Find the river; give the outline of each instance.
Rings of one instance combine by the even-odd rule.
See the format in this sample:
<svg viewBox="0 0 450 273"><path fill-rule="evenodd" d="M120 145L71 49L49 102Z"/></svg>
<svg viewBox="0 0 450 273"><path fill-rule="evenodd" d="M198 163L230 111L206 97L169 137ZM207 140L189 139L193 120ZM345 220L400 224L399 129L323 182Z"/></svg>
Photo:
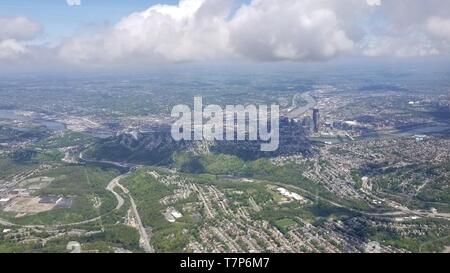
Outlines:
<svg viewBox="0 0 450 273"><path fill-rule="evenodd" d="M0 108L0 119L12 120L16 120L25 122L28 121L33 122L45 127L50 130L55 131L60 131L65 129L66 125L60 122L55 121L50 119L42 118L40 114L33 113L33 112L13 110L1 110Z"/></svg>

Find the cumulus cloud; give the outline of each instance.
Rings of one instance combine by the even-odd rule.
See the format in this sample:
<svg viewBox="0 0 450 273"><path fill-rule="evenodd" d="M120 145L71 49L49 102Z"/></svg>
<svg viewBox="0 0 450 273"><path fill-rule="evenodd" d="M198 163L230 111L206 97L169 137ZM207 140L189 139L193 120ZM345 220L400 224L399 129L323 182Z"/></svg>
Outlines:
<svg viewBox="0 0 450 273"><path fill-rule="evenodd" d="M432 17L428 20L427 25L427 30L435 37L440 39L444 39L446 42L450 41L450 18L447 19L439 17Z"/></svg>
<svg viewBox="0 0 450 273"><path fill-rule="evenodd" d="M363 39L359 44L363 54L371 56L419 57L450 53L450 48L445 41L448 37L445 29L450 30L448 22L450 22L450 1L432 0L425 1L419 0L396 0L394 1L380 1L380 5L376 6L376 11L372 16L378 25L367 30Z"/></svg>
<svg viewBox="0 0 450 273"><path fill-rule="evenodd" d="M23 40L29 40L35 38L41 31L41 25L25 17L0 17L0 40L8 39Z"/></svg>
<svg viewBox="0 0 450 273"><path fill-rule="evenodd" d="M61 62L86 65L169 63L239 59L259 61L290 61L325 60L348 54L350 55L412 57L450 53L450 1L430 0L252 0L236 8L232 8L236 0L182 0L176 5L154 5L145 10L128 15L112 26L100 31L73 36L60 44L54 52ZM9 48L17 48L16 52L22 52L13 43L23 46L21 41L35 37L40 29L39 25L19 16L13 20L3 21L0 17L0 24L7 26L0 30L0 41L12 40L7 43ZM22 53L31 50L25 47Z"/></svg>
<svg viewBox="0 0 450 273"><path fill-rule="evenodd" d="M183 0L177 5L155 5L144 11L132 14L124 18L111 29L94 36L75 37L66 42L60 49L60 56L71 63L94 63L137 60L178 62L240 57L261 61L270 61L289 60L293 61L308 60L320 60L334 57L353 48L353 41L347 36L342 20L329 5L336 5L334 1L294 0L255 0L249 5L242 5L235 14L231 14L232 0ZM356 2L356 0L344 0L348 2Z"/></svg>
<svg viewBox="0 0 450 273"><path fill-rule="evenodd" d="M254 59L266 61L289 60L293 61L327 59L349 50L353 47L353 41L349 39L342 24L334 11L319 1L309 0L304 1L292 0L279 1L275 0L254 0L250 5L241 7L230 22L230 39L231 45L240 55Z"/></svg>
<svg viewBox="0 0 450 273"><path fill-rule="evenodd" d="M6 40L0 41L0 60L9 61L16 60L25 56L29 54L29 50L24 46L15 40L13 39L10 39Z"/></svg>
<svg viewBox="0 0 450 273"><path fill-rule="evenodd" d="M229 13L231 1L227 0L183 0L177 5L155 5L144 11L132 14L124 18L111 29L95 36L77 37L70 40L61 47L59 53L62 58L71 62L82 63L87 61L104 62L124 61L183 62L216 58L227 55L228 33L226 18Z"/></svg>
<svg viewBox="0 0 450 273"><path fill-rule="evenodd" d="M431 56L439 54L438 50L430 41L423 37L421 38L413 36L411 37L402 37L380 36L376 36L368 39L367 43L362 45L362 50L363 54L370 57L389 56L393 56L402 58L413 57L422 57Z"/></svg>
<svg viewBox="0 0 450 273"><path fill-rule="evenodd" d="M30 51L23 43L23 41L30 40L34 39L42 30L41 25L27 18L23 17L0 17L0 61L12 61L17 60L29 55Z"/></svg>

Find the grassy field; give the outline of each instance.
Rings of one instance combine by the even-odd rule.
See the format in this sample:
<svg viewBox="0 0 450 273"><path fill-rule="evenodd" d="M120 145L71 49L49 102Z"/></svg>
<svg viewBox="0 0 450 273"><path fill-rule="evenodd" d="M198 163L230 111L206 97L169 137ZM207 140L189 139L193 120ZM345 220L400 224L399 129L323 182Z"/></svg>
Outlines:
<svg viewBox="0 0 450 273"><path fill-rule="evenodd" d="M33 168L37 167L37 165L32 163L20 164L14 162L10 159L5 157L0 157L0 180L5 179L19 173L24 172Z"/></svg>
<svg viewBox="0 0 450 273"><path fill-rule="evenodd" d="M53 195L74 197L75 201L73 207L69 209L55 209L51 211L40 213L19 218L14 221L20 224L29 224L48 225L69 223L87 220L109 212L114 208L116 202L114 196L105 190L106 185L115 177L119 175L117 171L112 169L102 169L97 167L77 166L61 166L40 175L55 178L49 186L38 191L35 195ZM94 208L94 204L100 200L101 204L98 208Z"/></svg>
<svg viewBox="0 0 450 273"><path fill-rule="evenodd" d="M0 253L65 253L70 251L67 248L67 244L72 241L80 243L82 252L98 252L107 253L114 252L118 249L124 249L128 251L141 252L139 244L139 235L136 229L123 225L108 225L104 227L104 231L86 237L66 236L48 241L45 245L38 243L18 244L11 240L3 238L3 234L0 234Z"/></svg>

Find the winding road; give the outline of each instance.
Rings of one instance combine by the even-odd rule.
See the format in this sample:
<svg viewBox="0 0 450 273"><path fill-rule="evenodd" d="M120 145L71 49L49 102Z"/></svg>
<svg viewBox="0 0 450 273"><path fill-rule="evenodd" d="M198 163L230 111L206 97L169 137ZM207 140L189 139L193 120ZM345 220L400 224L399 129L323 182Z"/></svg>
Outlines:
<svg viewBox="0 0 450 273"><path fill-rule="evenodd" d="M145 252L149 253L153 253L155 252L152 246L151 246L149 237L147 233L143 224L136 205L134 200L128 189L123 186L120 182L122 179L129 175L128 173L115 178L107 185L106 190L112 192L116 198L117 204L115 210L119 210L124 204L124 200L122 196L114 190L118 186L123 192L123 193L127 195L130 201L131 205L131 209L134 217L138 225L138 229L140 236L140 243Z"/></svg>
<svg viewBox="0 0 450 273"><path fill-rule="evenodd" d="M124 200L121 195L114 191L115 188L120 185L119 183L121 179L125 178L128 174L125 174L115 178L107 185L106 190L112 193L115 197L117 201L117 205L115 209L115 210L119 210L124 204Z"/></svg>

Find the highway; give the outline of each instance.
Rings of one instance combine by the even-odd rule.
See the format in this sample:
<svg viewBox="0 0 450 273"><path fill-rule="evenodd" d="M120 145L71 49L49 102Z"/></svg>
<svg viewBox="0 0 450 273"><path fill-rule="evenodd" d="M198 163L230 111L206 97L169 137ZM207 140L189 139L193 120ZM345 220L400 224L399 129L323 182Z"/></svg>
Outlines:
<svg viewBox="0 0 450 273"><path fill-rule="evenodd" d="M418 216L426 218L430 218L450 220L450 213L433 213L425 211L417 210L412 210L404 206L399 205L389 200L379 198L371 194L372 197L380 200L396 211L377 213L372 213L352 208L335 202L325 198L319 196L301 188L292 185L280 183L275 183L286 188L296 190L305 194L309 196L313 196L316 195L316 198L323 201L328 203L336 207L344 208L350 211L364 215L371 216L388 216L393 217L398 216L411 215Z"/></svg>
<svg viewBox="0 0 450 273"><path fill-rule="evenodd" d="M0 225L7 226L13 226L16 225L6 220L2 219L0 219Z"/></svg>
<svg viewBox="0 0 450 273"><path fill-rule="evenodd" d="M114 193L114 189L116 186L122 189L122 190L128 197L130 201L131 205L131 209L135 219L138 225L138 229L140 236L140 242L145 252L149 253L153 253L155 252L151 245L150 244L150 240L148 235L143 224L136 205L134 200L128 189L119 183L121 178L119 177L112 181L112 187L111 189ZM123 203L123 198L122 200L122 205Z"/></svg>
<svg viewBox="0 0 450 273"><path fill-rule="evenodd" d="M115 210L119 210L124 204L124 200L121 195L114 191L115 188L119 185L119 181L127 176L129 174L125 174L115 178L107 185L106 190L114 194L115 197L117 201L117 205L115 209Z"/></svg>
<svg viewBox="0 0 450 273"><path fill-rule="evenodd" d="M130 201L131 205L131 209L135 219L136 219L138 225L138 229L140 236L140 242L145 252L150 253L154 253L154 250L151 245L149 237L147 233L143 224L136 205L134 200L128 189L119 183L122 179L128 176L130 172L119 176L110 181L106 188L106 190L114 194L117 201L117 205L115 210L119 210L124 204L124 198L114 190L117 187L121 188L123 192L127 195ZM107 164L123 168L127 168L131 170L136 169L142 167L142 166L134 164L114 162L110 161L106 161L90 160L83 158L83 153L80 153L79 157L81 161L89 163L96 163Z"/></svg>

